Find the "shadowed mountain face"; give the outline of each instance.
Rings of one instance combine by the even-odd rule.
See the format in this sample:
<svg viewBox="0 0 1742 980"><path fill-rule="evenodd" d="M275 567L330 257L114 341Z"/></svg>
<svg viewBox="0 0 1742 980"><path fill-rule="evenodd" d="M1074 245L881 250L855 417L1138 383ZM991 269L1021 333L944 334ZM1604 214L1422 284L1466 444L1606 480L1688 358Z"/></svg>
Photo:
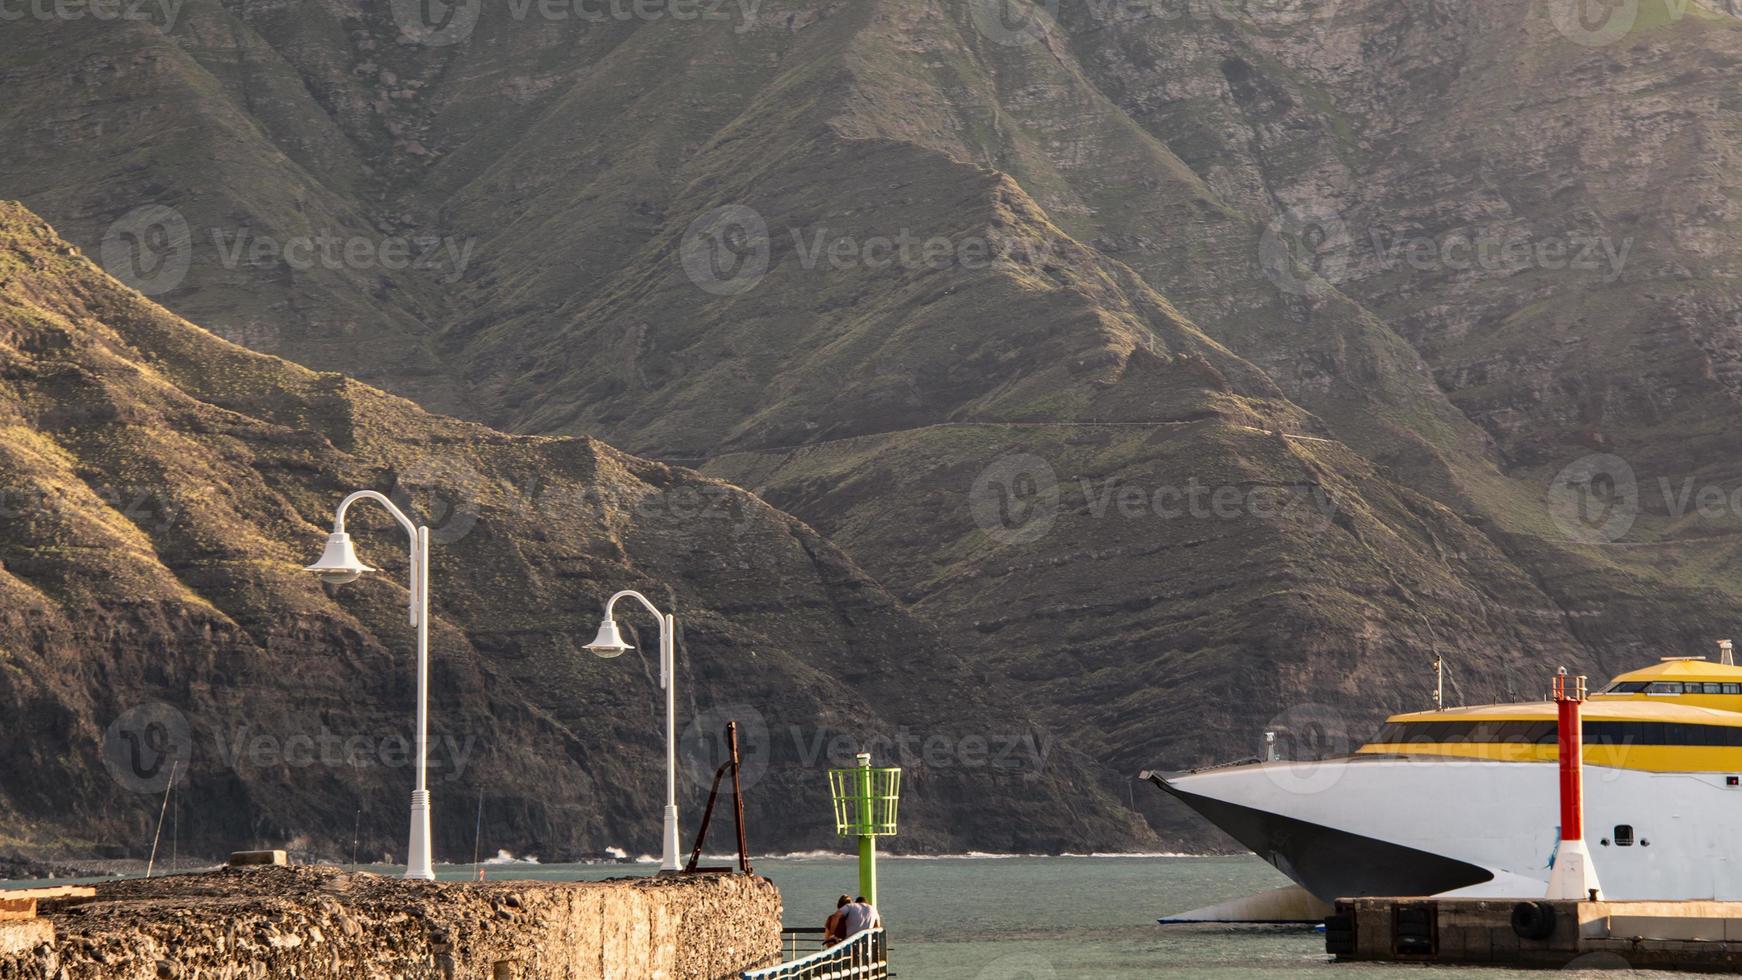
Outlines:
<svg viewBox="0 0 1742 980"><path fill-rule="evenodd" d="M642 652L603 661L584 651L607 593L638 586L679 616L679 690L686 733L682 795L693 831L726 720L743 728L751 838L760 849L826 846L834 837L823 767L847 764L863 741L909 755L903 832L923 848L1059 849L1085 839L1116 847L1145 842L1145 829L1093 787L1080 760L811 529L745 493L687 471L624 455L588 438L515 437L439 417L335 374L319 374L231 345L162 310L103 274L29 212L0 205L0 420L8 512L0 542L1 708L12 720L0 742L0 801L9 846L102 845L135 853L148 842L172 770L180 793L180 845L201 854L283 840L332 856L402 854L415 671L405 609L405 538L381 511L360 503L348 522L365 560L384 571L331 594L298 568L318 554L336 502L351 488L380 489L432 522L432 773L439 860L469 860L480 794L487 821L482 847L553 856L656 849L664 787L657 657ZM638 610L617 612L641 650L657 650L656 635ZM995 826L967 819L989 807L1003 815Z"/></svg>
<svg viewBox="0 0 1742 980"><path fill-rule="evenodd" d="M749 0L597 16L590 4L221 4L192 1L125 22L22 20L0 35L10 105L0 107L0 182L133 284L218 334L517 432L591 435L744 486L818 530L997 692L1061 729L1112 775L1251 754L1265 729L1331 728L1322 750L1361 736L1388 711L1427 704L1433 655L1446 655L1457 700L1529 696L1557 664L1606 674L1663 654L1696 653L1735 622L1739 340L1734 161L1742 27L1723 4L1320 0L1261 4L1076 0ZM1146 817L1172 835L1176 813L1138 791ZM914 676L935 692L959 683L918 661ZM727 596L735 582L696 575Z"/></svg>

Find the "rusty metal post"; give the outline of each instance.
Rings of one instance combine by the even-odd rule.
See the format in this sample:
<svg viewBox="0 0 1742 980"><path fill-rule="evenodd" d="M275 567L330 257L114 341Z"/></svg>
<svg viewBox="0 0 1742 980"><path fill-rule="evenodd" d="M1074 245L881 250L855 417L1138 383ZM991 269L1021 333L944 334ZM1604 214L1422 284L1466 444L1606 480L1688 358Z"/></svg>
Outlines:
<svg viewBox="0 0 1742 980"><path fill-rule="evenodd" d="M740 776L740 755L737 737L736 721L729 721L727 727L727 736L732 777L740 870L747 875L754 873L748 855L742 791Z"/></svg>

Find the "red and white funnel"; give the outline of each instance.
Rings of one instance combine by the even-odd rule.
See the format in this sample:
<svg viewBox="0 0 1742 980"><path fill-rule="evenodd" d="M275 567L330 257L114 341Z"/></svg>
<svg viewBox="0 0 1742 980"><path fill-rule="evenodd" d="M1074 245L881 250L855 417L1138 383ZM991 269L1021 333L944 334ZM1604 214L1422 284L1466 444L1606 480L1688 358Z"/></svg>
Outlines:
<svg viewBox="0 0 1742 980"><path fill-rule="evenodd" d="M1585 900L1599 897L1601 889L1591 856L1585 844L1583 831L1582 736L1581 710L1586 697L1585 676L1575 677L1572 689L1568 689L1566 672L1563 667L1554 678L1554 700L1557 705L1561 838L1556 850L1546 897L1550 899Z"/></svg>

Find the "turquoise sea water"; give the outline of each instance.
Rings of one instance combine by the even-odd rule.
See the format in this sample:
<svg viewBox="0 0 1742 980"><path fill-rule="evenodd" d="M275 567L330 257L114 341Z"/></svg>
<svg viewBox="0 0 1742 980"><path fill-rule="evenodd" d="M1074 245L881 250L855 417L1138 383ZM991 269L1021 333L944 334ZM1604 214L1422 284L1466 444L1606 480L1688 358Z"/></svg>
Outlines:
<svg viewBox="0 0 1742 980"><path fill-rule="evenodd" d="M1161 977L1248 980L1413 978L1427 973L1481 980L1543 979L1544 971L1376 964L1335 964L1325 955L1321 936L1304 927L1160 926L1157 917L1288 884L1279 873L1255 857L1115 857L885 858L879 860L880 903L890 935L892 968L904 980L1136 980ZM843 857L760 859L755 868L781 887L787 926L821 926L837 895L857 890L856 861ZM625 874L622 866L491 866L491 877L605 878ZM1582 970L1565 972L1596 977L1669 977L1677 975Z"/></svg>

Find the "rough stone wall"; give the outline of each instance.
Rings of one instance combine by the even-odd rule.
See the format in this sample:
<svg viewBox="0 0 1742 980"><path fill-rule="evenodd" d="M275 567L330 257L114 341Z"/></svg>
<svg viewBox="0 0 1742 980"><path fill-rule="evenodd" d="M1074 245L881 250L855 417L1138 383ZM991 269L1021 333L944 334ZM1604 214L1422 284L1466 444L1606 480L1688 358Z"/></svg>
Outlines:
<svg viewBox="0 0 1742 980"><path fill-rule="evenodd" d="M100 884L97 899L45 908L58 934L53 942L0 958L0 980L19 978L134 980L261 977L334 978L486 978L490 980L656 980L715 980L779 958L781 895L767 879L725 875L675 879L637 878L594 883L468 882L420 883L323 867L270 867Z"/></svg>

